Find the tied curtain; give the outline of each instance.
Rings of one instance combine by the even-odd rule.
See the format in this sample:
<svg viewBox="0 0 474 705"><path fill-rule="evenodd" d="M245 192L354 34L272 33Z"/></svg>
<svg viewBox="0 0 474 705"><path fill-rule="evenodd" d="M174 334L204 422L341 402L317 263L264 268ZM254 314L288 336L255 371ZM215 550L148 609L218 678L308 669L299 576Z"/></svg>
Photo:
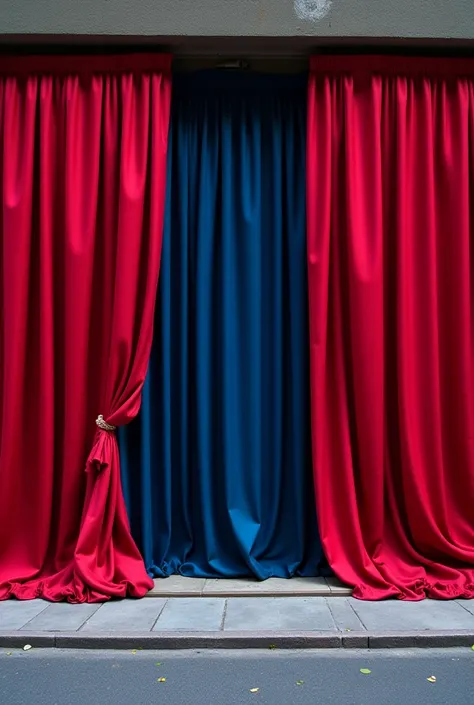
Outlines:
<svg viewBox="0 0 474 705"><path fill-rule="evenodd" d="M170 58L165 56L104 57L0 58L0 192L1 196L0 345L0 599L41 597L52 601L95 602L115 597L143 596L152 585L131 535L121 488L118 449L113 427L127 423L137 414L151 346L154 309L160 259L165 191L167 139L170 102Z"/></svg>
<svg viewBox="0 0 474 705"><path fill-rule="evenodd" d="M314 508L309 407L309 360L305 201L305 173L307 77L203 73L174 78L163 249L152 355L139 418L121 434L123 484L133 531L151 575L164 577L176 573L196 577L282 577L317 575L323 562Z"/></svg>
<svg viewBox="0 0 474 705"><path fill-rule="evenodd" d="M474 254L474 61L371 57L315 57L311 64L308 103L307 186L313 459L319 526L328 561L340 579L354 587L354 597L371 600L394 596L403 599L474 597L474 395L473 318Z"/></svg>

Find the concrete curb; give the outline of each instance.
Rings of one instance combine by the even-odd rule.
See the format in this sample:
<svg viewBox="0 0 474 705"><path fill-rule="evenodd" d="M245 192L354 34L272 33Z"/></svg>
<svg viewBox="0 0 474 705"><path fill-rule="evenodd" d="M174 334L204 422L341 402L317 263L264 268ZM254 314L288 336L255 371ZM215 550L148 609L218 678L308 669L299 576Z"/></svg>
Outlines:
<svg viewBox="0 0 474 705"><path fill-rule="evenodd" d="M256 633L248 632L200 632L92 633L81 632L67 633L0 632L0 648L23 648L27 643L35 648L89 649L144 650L226 649L355 649L448 648L470 646L474 643L474 631L460 631L377 633L360 632L342 633L312 632L276 632L272 631Z"/></svg>

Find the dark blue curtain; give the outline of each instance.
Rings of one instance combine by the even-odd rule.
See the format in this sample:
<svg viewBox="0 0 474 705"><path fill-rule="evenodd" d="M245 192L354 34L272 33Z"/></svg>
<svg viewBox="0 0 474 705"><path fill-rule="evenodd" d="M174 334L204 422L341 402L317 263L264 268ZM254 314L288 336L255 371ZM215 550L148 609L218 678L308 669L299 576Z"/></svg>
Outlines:
<svg viewBox="0 0 474 705"><path fill-rule="evenodd" d="M315 514L310 445L308 326L305 217L306 77L206 74L175 77L170 139L165 227L152 356L139 419L120 434L123 484L133 532L152 576L176 574L199 577L282 577L318 575L324 567Z"/></svg>

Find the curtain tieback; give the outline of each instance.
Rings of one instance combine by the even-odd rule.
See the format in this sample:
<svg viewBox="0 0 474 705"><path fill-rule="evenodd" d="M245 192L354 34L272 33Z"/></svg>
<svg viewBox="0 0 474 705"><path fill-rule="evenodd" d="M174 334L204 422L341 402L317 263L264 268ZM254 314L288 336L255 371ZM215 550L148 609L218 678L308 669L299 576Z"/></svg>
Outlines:
<svg viewBox="0 0 474 705"><path fill-rule="evenodd" d="M116 426L107 423L104 419L103 415L99 415L97 419L96 420L96 425L101 429L108 432L113 432L116 430Z"/></svg>

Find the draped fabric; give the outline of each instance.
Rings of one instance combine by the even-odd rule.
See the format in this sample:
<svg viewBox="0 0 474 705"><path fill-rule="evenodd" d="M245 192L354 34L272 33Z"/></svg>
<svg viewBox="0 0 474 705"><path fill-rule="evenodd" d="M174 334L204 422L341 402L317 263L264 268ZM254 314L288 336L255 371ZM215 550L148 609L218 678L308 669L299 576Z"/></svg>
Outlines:
<svg viewBox="0 0 474 705"><path fill-rule="evenodd" d="M474 94L474 62L457 60L417 60L376 57L314 57L311 66L308 109L307 186L313 457L318 517L326 558L340 579L354 587L354 597L371 600L393 596L403 599L474 597L474 503L473 322Z"/></svg>
<svg viewBox="0 0 474 705"><path fill-rule="evenodd" d="M99 412L112 425L126 424L137 414L150 351L162 236L170 94L170 60L164 56L0 59L0 153L1 233L0 302L0 597L97 602L114 597L143 596L152 585L130 532L122 493L117 442L114 433L94 427Z"/></svg>
<svg viewBox="0 0 474 705"><path fill-rule="evenodd" d="M204 73L174 78L164 240L152 356L140 416L121 436L123 482L134 534L142 550L150 574L161 577L175 573L199 577L284 577L317 575L322 558L314 510L309 409L309 360L305 215L305 149L307 76L295 77Z"/></svg>

